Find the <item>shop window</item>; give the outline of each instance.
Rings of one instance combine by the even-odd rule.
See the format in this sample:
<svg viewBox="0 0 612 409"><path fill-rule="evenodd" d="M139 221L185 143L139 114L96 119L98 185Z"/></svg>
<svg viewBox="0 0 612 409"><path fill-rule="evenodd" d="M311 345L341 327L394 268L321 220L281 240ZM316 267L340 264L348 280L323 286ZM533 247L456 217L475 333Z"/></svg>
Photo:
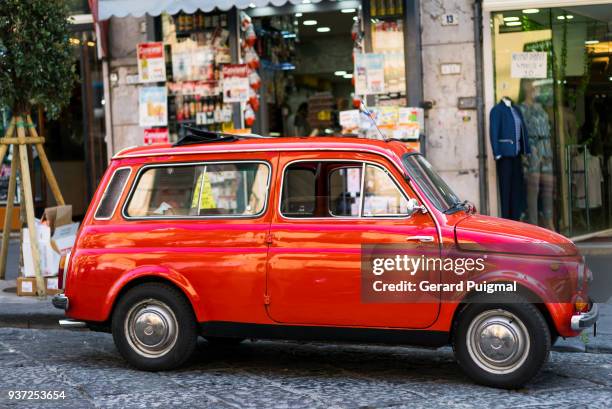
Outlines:
<svg viewBox="0 0 612 409"><path fill-rule="evenodd" d="M511 208L510 217L561 232L569 237L608 228L612 225L612 112L610 88L612 47L608 34L608 22L596 6L585 6L578 8L557 8L501 11L492 14L493 53L495 88L495 107L506 102L521 114L528 147L516 150L515 178L503 178L505 167L498 165L498 186L501 193L510 189L512 194L501 195L501 210Z"/></svg>
<svg viewBox="0 0 612 409"><path fill-rule="evenodd" d="M239 163L223 164L210 163L195 165L159 166L146 168L139 177L126 209L126 216L134 218L200 217L222 216L243 217L259 215L264 211L268 195L269 177L269 167L261 163Z"/></svg>

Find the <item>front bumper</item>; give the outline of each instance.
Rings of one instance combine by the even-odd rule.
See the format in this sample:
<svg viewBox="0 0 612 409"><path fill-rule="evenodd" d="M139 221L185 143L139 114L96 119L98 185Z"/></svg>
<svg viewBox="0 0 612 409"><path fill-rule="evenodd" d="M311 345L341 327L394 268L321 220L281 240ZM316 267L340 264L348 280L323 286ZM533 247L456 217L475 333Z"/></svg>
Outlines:
<svg viewBox="0 0 612 409"><path fill-rule="evenodd" d="M586 328L593 326L596 322L599 316L599 311L597 303L593 303L590 310L588 312L577 315L573 315L571 319L571 329L575 331L580 331Z"/></svg>

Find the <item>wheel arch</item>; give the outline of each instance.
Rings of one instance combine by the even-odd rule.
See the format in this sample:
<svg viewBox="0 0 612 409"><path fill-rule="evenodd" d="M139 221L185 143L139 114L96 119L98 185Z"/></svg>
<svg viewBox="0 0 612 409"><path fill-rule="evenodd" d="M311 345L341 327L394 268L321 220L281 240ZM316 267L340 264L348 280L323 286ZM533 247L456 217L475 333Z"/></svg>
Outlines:
<svg viewBox="0 0 612 409"><path fill-rule="evenodd" d="M105 312L106 322L110 323L111 318L117 303L126 292L135 287L147 283L158 283L165 284L179 291L185 298L188 302L198 322L204 321L199 296L189 281L182 275L170 270L157 268L148 269L142 268L131 272L122 276L112 287L108 294L105 304Z"/></svg>
<svg viewBox="0 0 612 409"><path fill-rule="evenodd" d="M551 337L559 336L559 331L557 327L556 322L553 318L553 313L557 311L550 311L549 304L545 303L537 293L528 287L517 282L516 284L517 294L529 300L537 300L538 302L531 303L540 311L544 318L550 331ZM461 314L469 304L470 300L477 296L483 295L475 291L467 293L454 311L451 326L450 336L452 340L455 335L455 329L458 323ZM498 281L495 283L508 283L505 281Z"/></svg>

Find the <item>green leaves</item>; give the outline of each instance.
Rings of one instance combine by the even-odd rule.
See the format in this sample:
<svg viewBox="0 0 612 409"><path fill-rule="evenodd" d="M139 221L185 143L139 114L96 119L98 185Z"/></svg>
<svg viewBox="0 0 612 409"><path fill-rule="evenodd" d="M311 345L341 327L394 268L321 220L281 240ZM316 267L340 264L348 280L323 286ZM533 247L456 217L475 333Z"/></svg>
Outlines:
<svg viewBox="0 0 612 409"><path fill-rule="evenodd" d="M48 118L56 118L64 106L68 103L76 77L74 62L74 51L69 41L70 36L67 5L65 0L0 0L0 105L11 106L15 114L28 113L32 106L42 106L47 112Z"/></svg>

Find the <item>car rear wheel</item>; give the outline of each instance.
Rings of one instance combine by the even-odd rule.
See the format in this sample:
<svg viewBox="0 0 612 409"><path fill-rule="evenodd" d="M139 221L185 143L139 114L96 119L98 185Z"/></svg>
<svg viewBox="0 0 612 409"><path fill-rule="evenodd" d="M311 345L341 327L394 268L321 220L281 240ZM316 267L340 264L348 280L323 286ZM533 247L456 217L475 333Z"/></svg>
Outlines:
<svg viewBox="0 0 612 409"><path fill-rule="evenodd" d="M551 335L546 322L540 311L535 306L517 298L510 303L471 303L461 313L455 327L453 338L453 346L458 363L467 374L478 383L495 387L514 389L521 387L532 379L539 371L548 358L551 342Z"/></svg>
<svg viewBox="0 0 612 409"><path fill-rule="evenodd" d="M197 325L191 306L182 293L171 286L159 283L147 283L133 288L124 294L118 302L112 316L112 332L115 343L122 356L131 364L139 369L152 371L173 369L185 363L191 356L196 347L197 335Z"/></svg>

